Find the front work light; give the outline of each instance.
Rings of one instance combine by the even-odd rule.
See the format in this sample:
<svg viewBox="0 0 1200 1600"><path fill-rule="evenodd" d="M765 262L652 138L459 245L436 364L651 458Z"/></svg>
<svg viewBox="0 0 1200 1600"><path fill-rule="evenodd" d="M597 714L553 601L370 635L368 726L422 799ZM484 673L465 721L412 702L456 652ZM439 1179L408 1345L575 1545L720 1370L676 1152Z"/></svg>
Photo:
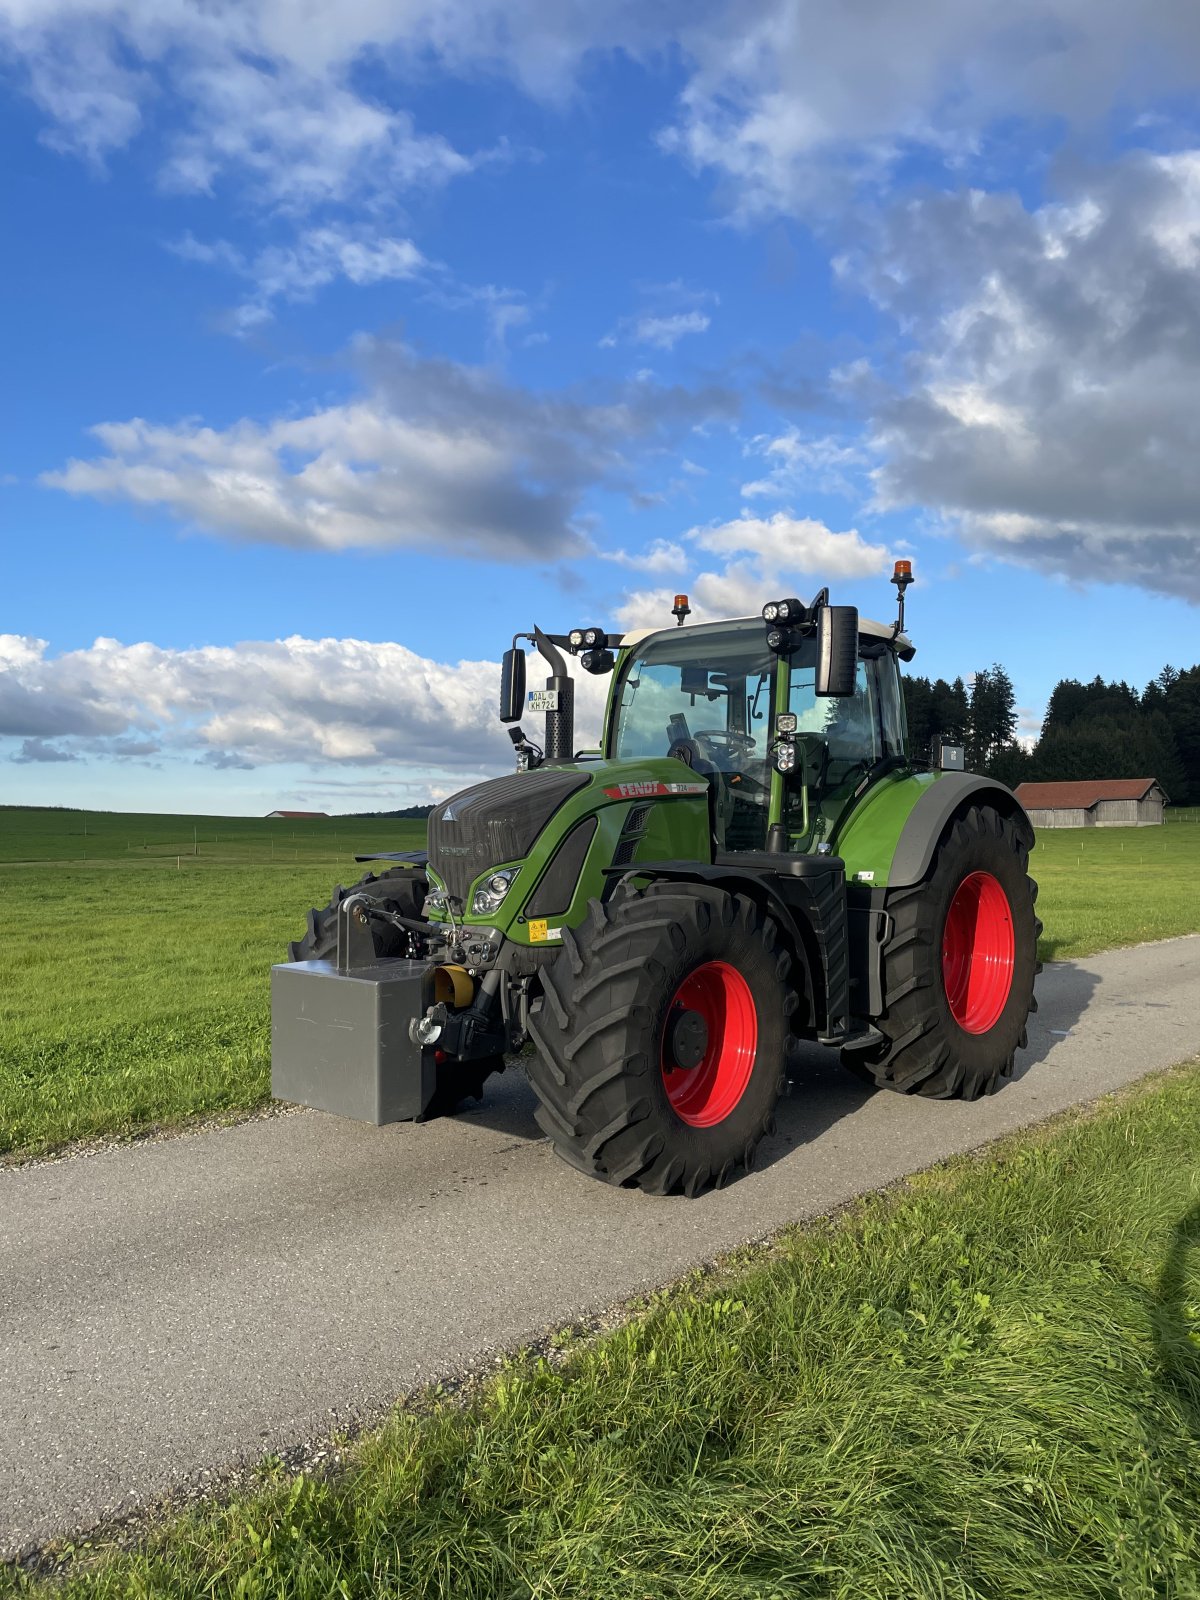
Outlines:
<svg viewBox="0 0 1200 1600"><path fill-rule="evenodd" d="M779 713L776 718L776 734L783 737L792 737L798 730L798 718L797 713Z"/></svg>
<svg viewBox="0 0 1200 1600"><path fill-rule="evenodd" d="M615 657L612 651L607 649L588 649L580 657L580 665L587 672L594 675L602 675L612 670L615 665Z"/></svg>
<svg viewBox="0 0 1200 1600"><path fill-rule="evenodd" d="M505 868L490 874L477 886L473 894L471 904L472 914L478 916L489 915L500 906L518 872L519 868Z"/></svg>
<svg viewBox="0 0 1200 1600"><path fill-rule="evenodd" d="M572 650L577 652L581 649L602 650L607 647L608 637L605 630L595 627L573 629L567 637Z"/></svg>
<svg viewBox="0 0 1200 1600"><path fill-rule="evenodd" d="M806 607L797 598L786 598L764 605L762 612L763 620L769 623L787 624L802 621L806 615Z"/></svg>

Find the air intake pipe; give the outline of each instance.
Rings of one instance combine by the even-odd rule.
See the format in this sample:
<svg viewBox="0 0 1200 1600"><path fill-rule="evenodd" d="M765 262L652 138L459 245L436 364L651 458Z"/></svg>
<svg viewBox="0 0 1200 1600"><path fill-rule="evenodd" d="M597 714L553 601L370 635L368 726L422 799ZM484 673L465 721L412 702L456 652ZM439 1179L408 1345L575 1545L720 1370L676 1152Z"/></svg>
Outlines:
<svg viewBox="0 0 1200 1600"><path fill-rule="evenodd" d="M551 668L551 675L546 681L546 690L557 693L557 709L547 709L546 714L545 758L548 762L572 760L574 753L574 718L573 714L574 684L562 655L548 637L539 628L534 627L533 638L538 650Z"/></svg>

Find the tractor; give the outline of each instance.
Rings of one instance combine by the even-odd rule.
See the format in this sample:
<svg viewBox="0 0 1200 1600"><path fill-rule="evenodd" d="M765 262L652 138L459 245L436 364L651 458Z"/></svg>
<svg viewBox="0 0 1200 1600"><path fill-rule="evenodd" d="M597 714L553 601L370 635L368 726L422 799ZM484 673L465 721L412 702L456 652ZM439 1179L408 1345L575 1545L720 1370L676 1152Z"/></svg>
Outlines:
<svg viewBox="0 0 1200 1600"><path fill-rule="evenodd" d="M466 788L431 811L426 852L357 856L370 870L353 888L338 888L272 973L272 1073L274 1094L379 1123L450 1113L518 1053L537 1098L536 1122L569 1165L611 1184L692 1197L748 1168L773 1119L797 1045L806 1040L830 1047L860 1079L904 1094L974 1100L1010 1077L1036 999L1037 887L1026 872L1034 830L1015 796L999 782L965 772L962 746L941 743L921 762L908 747L900 664L915 654L903 624L910 563L896 562L897 620L879 624L828 598L770 600L756 617L688 625L688 597L676 596L673 625L617 635L599 627L517 634L503 662L499 713L513 743L516 772ZM579 671L611 678L600 749L576 750L571 656ZM547 663L545 687L526 690L527 646ZM541 744L519 725L531 713L545 713Z"/></svg>

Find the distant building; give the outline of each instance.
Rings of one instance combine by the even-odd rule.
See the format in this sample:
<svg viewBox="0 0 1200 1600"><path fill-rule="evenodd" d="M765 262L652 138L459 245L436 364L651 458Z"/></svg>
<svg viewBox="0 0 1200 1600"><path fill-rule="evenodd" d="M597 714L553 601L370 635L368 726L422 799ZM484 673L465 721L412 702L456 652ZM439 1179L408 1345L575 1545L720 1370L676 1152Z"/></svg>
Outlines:
<svg viewBox="0 0 1200 1600"><path fill-rule="evenodd" d="M267 814L267 819L303 819L326 818L329 814L324 812L314 811L284 810L276 810Z"/></svg>
<svg viewBox="0 0 1200 1600"><path fill-rule="evenodd" d="M1024 782L1017 787L1015 793L1036 829L1159 825L1164 821L1164 804L1169 797L1154 778L1057 782Z"/></svg>

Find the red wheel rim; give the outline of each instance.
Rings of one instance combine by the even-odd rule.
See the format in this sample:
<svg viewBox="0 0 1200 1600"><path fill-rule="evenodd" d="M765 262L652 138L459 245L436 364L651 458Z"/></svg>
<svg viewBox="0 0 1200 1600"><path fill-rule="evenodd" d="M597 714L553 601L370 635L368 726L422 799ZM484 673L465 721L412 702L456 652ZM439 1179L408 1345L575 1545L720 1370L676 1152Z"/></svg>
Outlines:
<svg viewBox="0 0 1200 1600"><path fill-rule="evenodd" d="M742 974L723 961L710 961L693 970L679 985L668 1008L661 1046L661 1070L669 1102L679 1119L694 1127L711 1127L725 1120L740 1102L750 1078L757 1050L757 1012L750 989ZM704 1031L703 1055L696 1065L682 1066L673 1057L670 1040L671 1030L680 1013L693 1013L702 1020Z"/></svg>
<svg viewBox="0 0 1200 1600"><path fill-rule="evenodd" d="M1015 943L1011 910L1006 893L994 875L979 870L968 875L958 886L948 911L943 937L942 963L945 994L955 1021L966 1033L981 1034L990 1030L1000 1018L1011 991L1014 971Z"/></svg>

